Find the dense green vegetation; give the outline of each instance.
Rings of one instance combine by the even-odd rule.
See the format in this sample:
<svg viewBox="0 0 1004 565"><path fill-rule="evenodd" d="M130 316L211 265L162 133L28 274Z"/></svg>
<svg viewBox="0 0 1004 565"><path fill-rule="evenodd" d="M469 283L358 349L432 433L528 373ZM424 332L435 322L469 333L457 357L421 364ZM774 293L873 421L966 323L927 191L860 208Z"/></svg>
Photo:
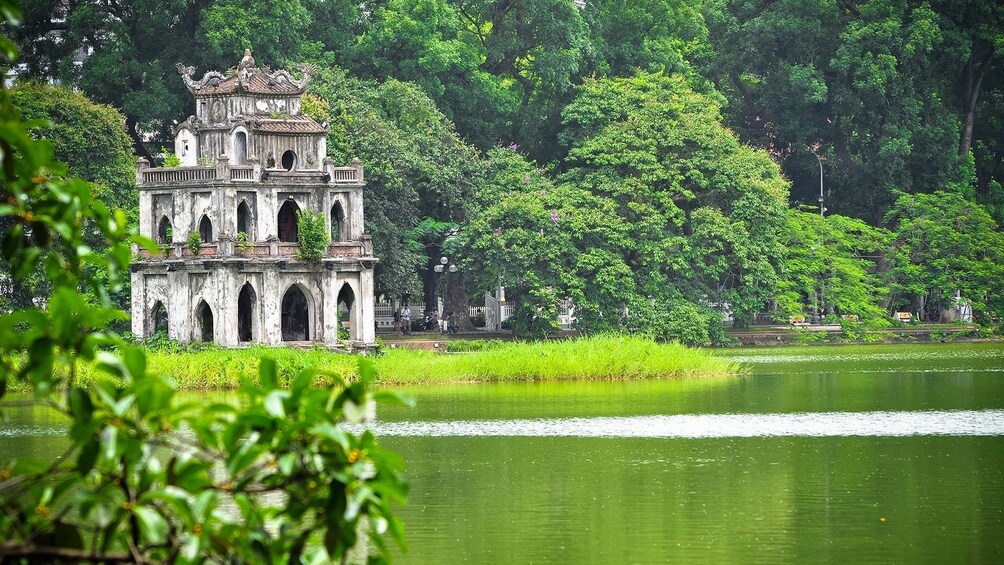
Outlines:
<svg viewBox="0 0 1004 565"><path fill-rule="evenodd" d="M607 335L566 341L546 342L469 342L450 348L451 354L405 349L389 349L371 360L377 382L384 385L442 382L487 382L510 381L666 378L689 376L725 376L739 373L739 366L712 356L706 352L673 344L660 344L644 337ZM232 349L194 344L186 346L171 342L156 342L144 348L148 372L165 378L181 390L231 390L240 388L246 376L258 373L260 359L267 358L274 362L278 386L288 387L307 369L315 371L313 383L322 386L359 381L360 367L356 357L331 352L320 348L307 350L278 347L255 346L243 349ZM79 365L75 379L82 387L112 380L98 363ZM24 390L25 383L10 383L13 390Z"/></svg>
<svg viewBox="0 0 1004 565"><path fill-rule="evenodd" d="M93 190L89 182L69 176L66 166L54 160L54 141L34 138L32 127L16 109L5 83L0 85L0 212L4 284L24 284L39 269L50 290L35 303L0 314L0 411L12 407L5 398L10 381L30 389L30 404L58 414L71 447L60 456L4 461L0 476L0 560L7 562L93 562L172 563L339 562L364 534L370 538L373 559L388 555L384 535L401 541L401 526L389 505L405 496L401 459L380 447L371 433L349 434L340 424L360 421L371 396L372 370L362 364L358 381L313 389L314 371L305 370L280 389L274 361L262 360L256 381L244 381L241 407L178 401L175 384L147 370L147 356L111 331L110 322L123 319L110 294L127 274L133 243L153 249L153 244L132 234L126 214L103 203L109 196ZM15 25L20 11L12 0L0 0L4 25ZM0 35L0 57L9 62L17 53L7 38ZM86 368L107 376L81 387L80 372ZM59 137L58 126L48 134Z"/></svg>
<svg viewBox="0 0 1004 565"><path fill-rule="evenodd" d="M954 318L957 290L980 324L999 324L1004 308L990 285L1000 277L1004 119L1004 10L998 2L946 0L595 0L580 7L570 0L323 0L232 2L42 2L31 4L14 36L25 53L24 76L60 79L121 110L140 153L139 131L167 134L171 123L190 113L190 98L172 66L179 61L205 70L229 68L246 46L273 69L307 61L319 66L305 109L330 125L328 147L336 162L360 157L367 168L366 218L379 258L376 284L379 295L421 297L429 309L444 292L448 311L466 312L467 301L501 282L519 309L513 325L521 336L541 335L551 328L559 302L572 299L583 331L638 331L697 344L721 342L723 312L741 326L757 318L856 316L869 325L883 325L894 310L911 311L927 322ZM460 269L440 276L431 269L444 254ZM94 51L78 67L69 63L69 55L82 46ZM825 218L810 213L817 209L822 168ZM926 230L925 216L944 229ZM957 213L972 218L953 225Z"/></svg>

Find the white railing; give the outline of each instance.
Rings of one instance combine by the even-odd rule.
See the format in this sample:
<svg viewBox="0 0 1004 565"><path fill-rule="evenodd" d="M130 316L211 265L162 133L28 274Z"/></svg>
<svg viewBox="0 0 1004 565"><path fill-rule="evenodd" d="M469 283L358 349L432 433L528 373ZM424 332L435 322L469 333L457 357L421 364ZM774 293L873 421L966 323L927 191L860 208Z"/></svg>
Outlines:
<svg viewBox="0 0 1004 565"><path fill-rule="evenodd" d="M339 183L358 182L359 178L359 170L352 167L334 167L332 170L332 182Z"/></svg>
<svg viewBox="0 0 1004 565"><path fill-rule="evenodd" d="M253 166L232 166L230 169L230 176L232 181L253 181L257 180L254 174L254 170Z"/></svg>
<svg viewBox="0 0 1004 565"><path fill-rule="evenodd" d="M215 176L215 167L180 167L178 168L156 168L146 169L142 171L143 179L144 184L149 183L153 184L183 182L214 180Z"/></svg>

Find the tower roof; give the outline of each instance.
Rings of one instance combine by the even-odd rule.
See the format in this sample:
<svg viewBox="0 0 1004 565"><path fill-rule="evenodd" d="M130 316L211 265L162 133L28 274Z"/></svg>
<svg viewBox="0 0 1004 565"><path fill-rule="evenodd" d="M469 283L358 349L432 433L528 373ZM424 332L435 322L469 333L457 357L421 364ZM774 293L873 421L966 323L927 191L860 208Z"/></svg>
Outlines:
<svg viewBox="0 0 1004 565"><path fill-rule="evenodd" d="M303 95L315 66L301 65L298 69L301 73L301 79L296 79L286 70L271 71L268 67L257 67L250 50L246 49L243 57L236 67L227 71L226 74L215 71L207 71L201 79L195 81L192 77L196 67L177 64L177 68L189 90L196 96L205 96L235 94L281 95Z"/></svg>

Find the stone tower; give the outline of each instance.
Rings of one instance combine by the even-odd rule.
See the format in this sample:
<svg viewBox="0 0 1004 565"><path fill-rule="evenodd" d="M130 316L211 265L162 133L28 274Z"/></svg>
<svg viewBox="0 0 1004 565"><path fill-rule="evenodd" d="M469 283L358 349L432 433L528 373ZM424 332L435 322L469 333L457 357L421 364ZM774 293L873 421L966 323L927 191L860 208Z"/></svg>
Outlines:
<svg viewBox="0 0 1004 565"><path fill-rule="evenodd" d="M144 160L137 162L137 182L140 198L140 233L160 244L159 254L140 251L132 272L132 333L138 337L150 336L161 329L177 341L213 341L230 347L253 341L273 345L291 342L317 342L333 348L369 348L375 343L372 239L363 232L363 164L356 159L347 166L335 168L326 154L326 124L319 124L301 112L301 102L312 68L302 66L299 80L286 71L257 67L249 50L236 68L224 74L210 70L199 80L192 79L193 67L178 66L183 80L195 99L196 113L174 128L175 152L182 162L178 167L148 168ZM323 216L332 239L320 260L299 260L298 212L310 210Z"/></svg>

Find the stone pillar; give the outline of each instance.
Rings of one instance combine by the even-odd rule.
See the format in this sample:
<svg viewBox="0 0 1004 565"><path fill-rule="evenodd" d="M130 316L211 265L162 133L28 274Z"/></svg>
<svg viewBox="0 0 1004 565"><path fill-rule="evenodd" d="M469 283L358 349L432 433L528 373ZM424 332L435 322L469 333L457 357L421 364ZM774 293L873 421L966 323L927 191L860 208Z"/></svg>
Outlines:
<svg viewBox="0 0 1004 565"><path fill-rule="evenodd" d="M372 263L366 262L359 276L359 297L356 299L360 309L357 315L357 319L360 323L360 327L356 334L365 344L370 345L375 344L375 305L373 267Z"/></svg>
<svg viewBox="0 0 1004 565"><path fill-rule="evenodd" d="M145 326L145 278L141 272L131 272L131 330L133 335L137 338L143 338L147 337L144 332Z"/></svg>
<svg viewBox="0 0 1004 565"><path fill-rule="evenodd" d="M323 307L322 316L324 343L329 346L335 345L338 341L338 334L337 330L339 322L337 318L337 294L339 281L337 272L333 269L325 269L322 274ZM333 266L329 264L324 267Z"/></svg>
<svg viewBox="0 0 1004 565"><path fill-rule="evenodd" d="M260 161L257 156L253 156L248 159L248 164L252 166L254 183L260 181L262 169Z"/></svg>
<svg viewBox="0 0 1004 565"><path fill-rule="evenodd" d="M215 177L217 181L227 183L231 182L230 174L229 157L225 154L220 154L217 159Z"/></svg>
<svg viewBox="0 0 1004 565"><path fill-rule="evenodd" d="M260 300L263 311L262 343L272 345L281 345L281 302L282 298L277 268L269 268L264 271Z"/></svg>
<svg viewBox="0 0 1004 565"><path fill-rule="evenodd" d="M357 157L355 157L350 161L349 166L356 169L356 181L360 183L364 183L364 170L362 161Z"/></svg>
<svg viewBox="0 0 1004 565"><path fill-rule="evenodd" d="M237 324L237 295L239 288L235 271L232 267L228 268L218 267L215 271L215 286L217 297L217 311L213 314L219 317L215 322L219 333L214 336L217 343L225 346L232 347L238 345Z"/></svg>
<svg viewBox="0 0 1004 565"><path fill-rule="evenodd" d="M192 321L194 317L194 307L191 303L188 275L186 271L173 270L169 269L167 276L167 303L169 334L170 339L182 342L192 342Z"/></svg>
<svg viewBox="0 0 1004 565"><path fill-rule="evenodd" d="M328 181L328 185L335 185L334 174L334 166L331 157L324 157L322 164L322 169L323 173L327 175Z"/></svg>
<svg viewBox="0 0 1004 565"><path fill-rule="evenodd" d="M136 164L136 185L139 186L143 185L144 181L143 174L144 171L149 168L149 163L146 159L141 157L137 159Z"/></svg>

